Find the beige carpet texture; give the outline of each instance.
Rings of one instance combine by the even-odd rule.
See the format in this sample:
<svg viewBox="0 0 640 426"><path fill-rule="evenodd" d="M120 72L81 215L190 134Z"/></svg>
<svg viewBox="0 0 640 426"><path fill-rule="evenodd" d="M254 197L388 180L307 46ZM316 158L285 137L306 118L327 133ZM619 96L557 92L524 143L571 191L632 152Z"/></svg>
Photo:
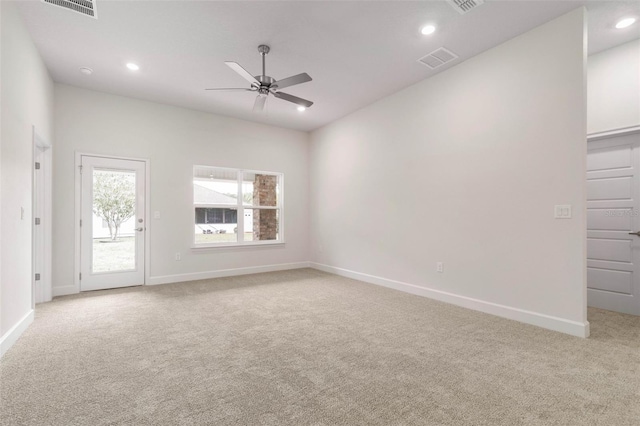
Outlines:
<svg viewBox="0 0 640 426"><path fill-rule="evenodd" d="M36 320L0 362L0 425L509 425L640 425L640 318L590 308L592 338L582 339L310 269L296 270L164 285L94 292L59 298L36 307Z"/></svg>

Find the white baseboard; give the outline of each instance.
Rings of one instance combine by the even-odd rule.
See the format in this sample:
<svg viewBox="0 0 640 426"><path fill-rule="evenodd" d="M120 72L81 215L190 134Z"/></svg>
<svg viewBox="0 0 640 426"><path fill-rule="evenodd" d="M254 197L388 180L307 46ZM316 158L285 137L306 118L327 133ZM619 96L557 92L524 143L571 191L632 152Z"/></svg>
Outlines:
<svg viewBox="0 0 640 426"><path fill-rule="evenodd" d="M589 336L589 324L586 320L584 323L561 318L472 298L442 291L384 278L318 263L310 262L310 267L326 272L382 286L448 303L470 309L529 324L579 337L585 338Z"/></svg>
<svg viewBox="0 0 640 426"><path fill-rule="evenodd" d="M69 285L67 286L53 287L52 290L53 297L63 296L68 295L75 294L79 293L79 289L74 285Z"/></svg>
<svg viewBox="0 0 640 426"><path fill-rule="evenodd" d="M234 276L270 272L295 269L306 268L310 267L310 262L299 262L295 263L278 264L261 266L219 270L191 273L149 277L146 285L156 285L179 282Z"/></svg>
<svg viewBox="0 0 640 426"><path fill-rule="evenodd" d="M34 320L34 311L32 308L27 314L10 329L0 338L0 358L8 351L24 332Z"/></svg>
<svg viewBox="0 0 640 426"><path fill-rule="evenodd" d="M298 262L296 263L291 263L270 265L210 271L150 277L147 280L146 285L157 285L180 282L242 275L304 268L310 267L309 262ZM75 294L79 293L79 289L74 285L53 287L53 297Z"/></svg>

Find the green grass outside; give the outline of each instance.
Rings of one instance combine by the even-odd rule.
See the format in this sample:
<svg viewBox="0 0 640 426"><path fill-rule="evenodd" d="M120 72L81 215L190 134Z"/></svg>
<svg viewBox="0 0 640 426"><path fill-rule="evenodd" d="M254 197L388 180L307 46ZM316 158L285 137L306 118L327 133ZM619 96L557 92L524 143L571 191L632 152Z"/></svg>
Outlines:
<svg viewBox="0 0 640 426"><path fill-rule="evenodd" d="M93 272L110 272L130 270L135 269L135 237L120 237L114 242L110 238L93 240L93 263L92 268Z"/></svg>

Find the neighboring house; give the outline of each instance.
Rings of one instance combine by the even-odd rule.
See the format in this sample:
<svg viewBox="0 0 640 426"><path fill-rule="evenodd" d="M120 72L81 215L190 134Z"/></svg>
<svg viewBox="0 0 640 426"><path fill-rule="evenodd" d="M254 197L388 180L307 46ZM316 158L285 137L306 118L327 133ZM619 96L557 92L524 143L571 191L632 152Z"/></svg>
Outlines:
<svg viewBox="0 0 640 426"><path fill-rule="evenodd" d="M237 198L224 194L194 182L195 229L195 233L233 233L237 232L237 209L219 207L223 205L237 206ZM244 226L245 232L253 230L253 210L247 209L244 214Z"/></svg>

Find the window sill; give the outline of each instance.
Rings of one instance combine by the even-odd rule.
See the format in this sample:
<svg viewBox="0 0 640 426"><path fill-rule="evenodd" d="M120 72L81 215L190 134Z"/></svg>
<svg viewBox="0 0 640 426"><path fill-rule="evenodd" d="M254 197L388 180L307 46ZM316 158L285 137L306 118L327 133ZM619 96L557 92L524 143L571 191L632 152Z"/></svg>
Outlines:
<svg viewBox="0 0 640 426"><path fill-rule="evenodd" d="M264 241L262 242L256 242L234 243L225 243L203 244L192 244L191 247L192 250L205 250L223 248L237 248L250 247L252 248L270 246L281 246L285 245L285 241Z"/></svg>

